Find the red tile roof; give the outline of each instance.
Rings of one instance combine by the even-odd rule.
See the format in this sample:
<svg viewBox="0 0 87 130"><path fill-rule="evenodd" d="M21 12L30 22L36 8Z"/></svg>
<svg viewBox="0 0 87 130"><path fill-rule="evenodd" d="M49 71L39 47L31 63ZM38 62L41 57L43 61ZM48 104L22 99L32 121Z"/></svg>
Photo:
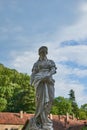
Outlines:
<svg viewBox="0 0 87 130"><path fill-rule="evenodd" d="M20 113L16 113L4 112L0 112L0 124L2 124L6 125L4 124L8 125L6 124L11 125L22 125L26 126L23 124L26 124L27 120L31 118L32 116L33 118L33 114L31 114L23 113L23 118L20 118ZM54 115L52 116L53 118L53 122L54 130L65 130L70 127L72 127L72 130L78 130L76 129L74 129L78 127L78 129L79 130L82 130L80 129L79 128L80 126L84 124L84 120L82 121L78 121L75 119L76 120L69 119L69 125L68 123L66 128L65 125L65 124L64 120L65 116L61 116L61 120L59 120L58 115ZM87 119L85 122L87 123Z"/></svg>
<svg viewBox="0 0 87 130"><path fill-rule="evenodd" d="M0 124L7 124L20 125L24 125L26 121L32 117L33 117L34 114L31 114L23 113L23 118L20 118L20 113L16 113L4 112L0 112ZM57 120L56 121L58 120L58 116L57 115L53 115L53 120Z"/></svg>
<svg viewBox="0 0 87 130"><path fill-rule="evenodd" d="M0 112L0 124L6 124L19 125L24 125L27 119L29 119L34 115L32 114L23 114L23 118L20 118L20 113L16 113L4 112Z"/></svg>

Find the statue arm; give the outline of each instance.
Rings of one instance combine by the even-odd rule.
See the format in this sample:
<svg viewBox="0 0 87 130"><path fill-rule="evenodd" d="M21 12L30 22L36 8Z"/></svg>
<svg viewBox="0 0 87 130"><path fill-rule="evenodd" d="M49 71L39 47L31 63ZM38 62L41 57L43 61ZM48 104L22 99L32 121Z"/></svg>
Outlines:
<svg viewBox="0 0 87 130"><path fill-rule="evenodd" d="M54 62L54 61L51 60L50 63L50 68L49 75L52 75L56 73L56 70L57 68Z"/></svg>
<svg viewBox="0 0 87 130"><path fill-rule="evenodd" d="M57 69L55 65L54 61L50 60L49 71L45 74L47 75L43 75L43 79L49 78L56 73L56 69Z"/></svg>
<svg viewBox="0 0 87 130"><path fill-rule="evenodd" d="M50 71L51 76L52 75L56 73L56 68L54 67L52 67Z"/></svg>
<svg viewBox="0 0 87 130"><path fill-rule="evenodd" d="M36 74L38 70L37 71L38 67L37 69L37 64L36 62L33 66L32 71L32 73L30 77L30 85L32 85L34 80L35 74Z"/></svg>

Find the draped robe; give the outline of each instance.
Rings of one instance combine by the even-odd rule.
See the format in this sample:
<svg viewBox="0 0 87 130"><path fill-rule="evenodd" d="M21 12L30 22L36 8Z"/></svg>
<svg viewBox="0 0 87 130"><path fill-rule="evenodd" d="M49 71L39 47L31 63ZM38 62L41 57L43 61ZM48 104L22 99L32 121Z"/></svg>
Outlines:
<svg viewBox="0 0 87 130"><path fill-rule="evenodd" d="M36 124L39 127L43 127L44 125L52 123L50 119L49 120L48 116L50 113L50 109L51 111L52 104L54 97L54 82L55 82L52 76L52 75L56 73L56 67L54 61L46 59L47 60L42 60L41 62L40 58L34 65L32 70L31 79L31 84L34 85L34 86L36 90L36 105L35 118L34 116Z"/></svg>

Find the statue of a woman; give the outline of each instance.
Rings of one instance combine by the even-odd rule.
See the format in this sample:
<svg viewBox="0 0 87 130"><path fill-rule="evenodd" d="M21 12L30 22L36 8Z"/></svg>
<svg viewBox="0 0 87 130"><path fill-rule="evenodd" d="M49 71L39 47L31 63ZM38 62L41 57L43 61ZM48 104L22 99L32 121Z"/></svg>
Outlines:
<svg viewBox="0 0 87 130"><path fill-rule="evenodd" d="M36 108L35 115L33 119L33 121L35 125L36 129L45 130L51 130L50 127L52 127L52 122L48 117L49 113L50 115L50 109L51 111L52 104L54 97L54 82L55 82L53 78L52 77L56 72L56 67L54 61L47 59L48 48L46 46L42 46L41 48L40 46L38 53L39 51L39 58L38 60L34 65L32 69L31 80L31 85L35 85L34 86L36 90ZM31 129L29 130L33 130L35 129ZM31 120L30 122L32 122Z"/></svg>

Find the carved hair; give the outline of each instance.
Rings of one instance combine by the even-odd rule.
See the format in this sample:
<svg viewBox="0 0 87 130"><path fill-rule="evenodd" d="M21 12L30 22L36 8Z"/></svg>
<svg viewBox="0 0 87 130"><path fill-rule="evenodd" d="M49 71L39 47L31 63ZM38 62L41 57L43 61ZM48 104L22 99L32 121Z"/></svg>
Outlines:
<svg viewBox="0 0 87 130"><path fill-rule="evenodd" d="M38 51L39 55L41 54L39 53L46 52L47 55L48 53L48 48L45 46L41 46Z"/></svg>

